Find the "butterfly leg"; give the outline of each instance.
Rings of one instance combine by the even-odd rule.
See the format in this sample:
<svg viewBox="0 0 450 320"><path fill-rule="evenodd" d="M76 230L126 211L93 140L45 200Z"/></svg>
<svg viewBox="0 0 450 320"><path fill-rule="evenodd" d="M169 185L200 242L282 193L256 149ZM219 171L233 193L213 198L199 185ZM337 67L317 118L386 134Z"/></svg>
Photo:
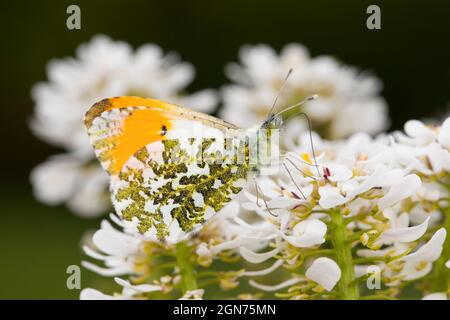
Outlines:
<svg viewBox="0 0 450 320"><path fill-rule="evenodd" d="M253 177L253 178L255 185L257 197L257 204L258 208L260 206L258 202L259 196L259 192L260 190L263 196L262 197L262 198L265 205L266 209L272 216L277 217L279 216L277 215L275 215L270 209L268 205L267 201L264 197L264 195L260 187L259 186L255 177Z"/></svg>
<svg viewBox="0 0 450 320"><path fill-rule="evenodd" d="M313 176L306 173L297 166L290 158L286 157L285 160L286 161L290 163L294 168L304 176L312 179L316 181L317 180L316 177ZM285 164L284 161L283 164Z"/></svg>

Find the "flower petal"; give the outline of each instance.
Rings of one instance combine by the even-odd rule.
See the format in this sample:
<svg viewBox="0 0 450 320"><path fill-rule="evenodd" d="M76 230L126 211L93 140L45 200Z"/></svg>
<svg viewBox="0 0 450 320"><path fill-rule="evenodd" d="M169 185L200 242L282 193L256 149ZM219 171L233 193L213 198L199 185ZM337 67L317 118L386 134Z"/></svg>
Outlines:
<svg viewBox="0 0 450 320"><path fill-rule="evenodd" d="M390 229L382 233L381 238L380 236L380 241L385 242L402 242L402 243L415 241L416 240L423 236L427 229L430 218L429 216L422 224L413 227L397 228Z"/></svg>
<svg viewBox="0 0 450 320"><path fill-rule="evenodd" d="M157 285L146 284L136 285L132 285L129 281L121 279L122 278L115 277L114 279L116 283L123 287L125 289L129 289L127 290L131 293L144 293L148 292L161 291L161 286Z"/></svg>
<svg viewBox="0 0 450 320"><path fill-rule="evenodd" d="M398 202L414 194L418 190L421 185L421 180L415 173L410 175L406 176L399 182L393 185L389 190L386 195L379 200L378 203L379 208L382 210L393 205Z"/></svg>
<svg viewBox="0 0 450 320"><path fill-rule="evenodd" d="M433 131L420 121L416 120L410 120L405 123L404 127L405 133L411 137L416 138L420 138L428 140L426 141L431 141L435 138L435 134Z"/></svg>
<svg viewBox="0 0 450 320"><path fill-rule="evenodd" d="M425 245L421 246L418 250L404 257L403 260L407 262L417 262L417 263L425 261L428 262L433 262L438 259L443 249L443 244L445 240L446 236L446 228L440 228Z"/></svg>
<svg viewBox="0 0 450 320"><path fill-rule="evenodd" d="M255 276L262 276L267 275L271 273L281 266L285 262L282 260L277 260L273 265L265 269L254 271L246 271L241 275L246 276L252 277Z"/></svg>
<svg viewBox="0 0 450 320"><path fill-rule="evenodd" d="M444 147L448 149L450 149L450 117L445 120L440 129L439 134L438 140L440 144Z"/></svg>
<svg viewBox="0 0 450 320"><path fill-rule="evenodd" d="M435 293L432 293L427 295L422 298L422 300L448 300L447 295L445 292L439 292Z"/></svg>
<svg viewBox="0 0 450 320"><path fill-rule="evenodd" d="M296 247L310 247L321 244L325 242L325 235L327 231L327 227L325 223L318 219L310 219L302 221L295 225L292 231L292 235L288 236L282 235L282 237L292 245Z"/></svg>
<svg viewBox="0 0 450 320"><path fill-rule="evenodd" d="M280 209L298 206L299 205L305 202L305 201L301 199L297 199L289 197L283 196L278 197L274 198L268 202L268 207L271 209Z"/></svg>
<svg viewBox="0 0 450 320"><path fill-rule="evenodd" d="M329 185L325 185L325 186L319 188L319 193L320 197L319 204L322 208L327 209L335 207L343 204L350 200L340 194L339 189Z"/></svg>
<svg viewBox="0 0 450 320"><path fill-rule="evenodd" d="M269 292L277 291L286 287L292 286L292 285L305 280L302 278L292 278L276 285L263 285L251 280L249 282L250 285L258 289Z"/></svg>
<svg viewBox="0 0 450 320"><path fill-rule="evenodd" d="M426 147L426 152L427 158L429 161L433 169L433 171L438 173L444 171L450 171L450 152L447 150L441 147L442 146L436 143L432 143Z"/></svg>
<svg viewBox="0 0 450 320"><path fill-rule="evenodd" d="M339 280L341 276L341 271L339 267L335 261L326 257L322 257L315 260L312 264L307 270L305 274L307 278L319 284L323 287L328 291L331 291Z"/></svg>
<svg viewBox="0 0 450 320"><path fill-rule="evenodd" d="M107 295L95 289L89 288L84 288L80 293L80 300L127 300L127 297L121 296L115 296Z"/></svg>
<svg viewBox="0 0 450 320"><path fill-rule="evenodd" d="M280 250L280 248L278 247L270 251L262 253L258 253L254 252L243 246L239 248L239 251L242 257L246 260L252 263L261 263L271 258L277 254Z"/></svg>

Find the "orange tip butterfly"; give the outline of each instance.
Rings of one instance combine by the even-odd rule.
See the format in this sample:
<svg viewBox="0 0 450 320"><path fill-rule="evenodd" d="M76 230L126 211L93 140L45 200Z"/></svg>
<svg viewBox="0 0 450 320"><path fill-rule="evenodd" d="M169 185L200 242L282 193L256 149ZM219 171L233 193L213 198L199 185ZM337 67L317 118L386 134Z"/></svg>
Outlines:
<svg viewBox="0 0 450 320"><path fill-rule="evenodd" d="M265 168L271 168L274 159L278 161L276 134L286 118L291 116L303 102L288 108L277 114L271 113L262 125L243 130L218 118L177 106L158 100L127 96L103 99L93 105L85 115L85 125L97 157L103 167L110 174L110 188L113 204L118 215L123 219L133 224L146 238L174 243L187 239L194 232L219 211L241 191L250 176L259 173ZM313 100L314 96L304 101Z"/></svg>

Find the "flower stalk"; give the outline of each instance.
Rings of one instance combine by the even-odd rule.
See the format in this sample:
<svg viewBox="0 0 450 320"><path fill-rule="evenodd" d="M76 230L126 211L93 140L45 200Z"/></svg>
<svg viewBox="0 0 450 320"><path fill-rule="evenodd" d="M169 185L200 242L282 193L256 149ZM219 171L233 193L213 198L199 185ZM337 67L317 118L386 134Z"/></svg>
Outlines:
<svg viewBox="0 0 450 320"><path fill-rule="evenodd" d="M330 211L331 223L330 227L332 234L332 243L335 253L336 261L341 270L341 277L337 285L338 292L342 299L349 300L355 300L359 299L359 291L357 281L355 281L354 264L351 250L351 246L348 242L347 232L343 217L340 211L334 209Z"/></svg>
<svg viewBox="0 0 450 320"><path fill-rule="evenodd" d="M177 264L180 270L181 282L183 292L185 292L197 289L197 284L195 272L194 268L191 262L191 256L190 249L186 242L183 241L176 244L176 256Z"/></svg>

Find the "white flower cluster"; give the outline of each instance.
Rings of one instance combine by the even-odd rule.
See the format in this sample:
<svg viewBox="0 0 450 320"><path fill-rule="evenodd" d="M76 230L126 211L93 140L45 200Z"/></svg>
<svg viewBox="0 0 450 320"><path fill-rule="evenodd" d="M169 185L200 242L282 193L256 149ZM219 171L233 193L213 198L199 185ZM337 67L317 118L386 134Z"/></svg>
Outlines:
<svg viewBox="0 0 450 320"><path fill-rule="evenodd" d="M242 47L239 63L229 64L225 72L233 82L222 89L221 118L243 127L260 123L267 117L275 96L280 95L274 111L290 106L316 93L321 98L303 105L301 110L309 116L314 131L311 137L304 121L292 118L284 128L282 145L288 152L283 155L278 174L250 179L244 191L189 240L174 245L156 242L136 232L114 215L104 221L84 249L89 258L100 262L84 261L84 267L103 276L112 277L122 289L110 296L90 287L81 292L81 299L139 299L166 298L187 299L220 298L254 299L261 298L306 299L386 299L405 298L405 287L413 285L423 294L423 299L448 299L450 290L450 242L447 233L450 229L450 117L440 125L430 125L414 120L405 123L404 132L371 136L385 130L389 123L386 105L380 94L381 82L373 76L344 65L327 56L312 58L304 46L290 43L279 54L266 45ZM109 96L132 95L157 98L205 112L211 112L218 100L214 91L206 90L189 95L184 91L194 76L194 68L171 53L165 55L157 45L145 45L135 50L125 43L97 35L90 42L79 47L75 57L52 61L48 67L48 82L35 85L31 94L36 105L31 127L36 136L65 151L36 167L30 175L36 197L47 204L66 203L70 209L83 216L96 216L109 210L108 178L96 161L83 126L83 114L95 102ZM289 78L285 83L286 73L292 68Z"/></svg>
<svg viewBox="0 0 450 320"><path fill-rule="evenodd" d="M114 41L103 35L94 37L89 43L83 44L77 49L76 58L68 58L51 61L47 67L48 82L36 84L32 90L32 97L35 103L35 113L31 123L32 130L41 139L51 144L64 149L65 153L51 158L33 170L31 177L36 197L43 202L51 205L65 203L76 213L83 216L94 216L105 213L111 206L107 190L108 178L96 160L84 128L83 119L85 112L96 102L107 97L125 95L133 95L156 98L182 105L204 112L211 112L217 104L216 94L211 90L205 90L189 95L184 93L186 86L193 80L195 72L193 66L185 62L180 62L178 56L173 53L164 54L159 46L152 44L146 44L134 51L126 42Z"/></svg>
<svg viewBox="0 0 450 320"><path fill-rule="evenodd" d="M80 299L136 299L145 298L149 292L158 292L166 295L171 294L179 294L171 297L180 298L185 298L191 295L176 289L181 285L181 270L172 260L176 260L179 253L176 245L165 245L145 237L129 225L124 224L116 215L111 214L110 218L119 229L115 228L109 221L103 220L100 229L96 231L92 237L91 245L86 245L82 248L88 256L102 262L103 266L87 261L83 261L82 266L100 275L114 278L116 282L124 287L123 292L110 296L101 293L97 290L89 288L85 289L81 292ZM249 228L235 223L238 220L239 206L238 202L232 202L205 226L202 230L189 241L189 248L188 263L197 265L205 270L210 267L215 259L226 261L235 260L236 249L247 250L259 250L266 246L269 240L274 239L265 232L265 222L261 220L261 225L256 224ZM216 281L220 283L221 288L228 289L233 288L239 284L235 281L238 277L255 275L255 272L226 272L220 271L216 273L208 271ZM126 281L116 276L130 275L135 283L140 283L132 288ZM196 298L201 298L204 294L199 295L198 289L190 290ZM146 285L150 285L149 290L134 290L138 288L147 288ZM148 284L150 278L152 282Z"/></svg>
<svg viewBox="0 0 450 320"><path fill-rule="evenodd" d="M425 286L426 299L441 299L448 294L450 248L446 228L450 214L450 117L439 127L430 127L418 121L411 121L405 124L405 132L373 138L365 134L356 134L344 141L327 141L314 134L315 155L311 150L308 133L301 135L296 146L286 156L283 168L276 176L258 177L256 185L249 183L240 200L231 203L196 235L188 241L191 267L196 269L196 277L201 278L202 273L209 274L222 290L234 289L250 277L248 283L258 292L241 294L237 298L257 298L261 292L274 293L276 297L292 299L342 298L357 299L363 295L360 291L372 277L378 277L379 286L364 298L399 298L405 285L413 282ZM104 222L93 238L94 244L104 255L85 247L88 256L104 261L106 268L101 268L91 263L83 263L87 268L106 276L133 274L137 286L149 284L141 279L153 279L150 285L159 286L167 294L178 287L184 274L176 264L161 274L154 268L142 268L140 261L150 261L161 251L150 251L145 247L157 245L130 231L123 233L111 228L110 223ZM225 272L214 268L215 261L232 262L232 271ZM143 298L143 292L136 289L131 297L126 291L115 298ZM86 288L81 297L101 298L100 293ZM176 248L163 248L161 252L178 254ZM201 296L209 294L207 290L201 292ZM113 216L114 222L122 223Z"/></svg>
<svg viewBox="0 0 450 320"><path fill-rule="evenodd" d="M358 132L377 133L386 128L389 124L386 105L384 101L379 95L382 85L378 79L366 73L361 73L355 68L339 64L334 58L327 56L311 58L306 48L299 44L289 44L282 49L279 55L270 47L265 45L249 46L243 47L240 52L240 58L241 64L232 63L227 66L227 74L236 84L225 86L222 92L224 106L221 110L220 115L223 119L244 127L259 123L265 120L276 96L283 85L278 102L278 108L292 105L316 93L320 98L305 105L304 110L310 117L316 132L320 133L322 137L333 139L342 138ZM283 87L287 71L291 68L293 71ZM298 128L302 124L294 120L290 125Z"/></svg>
<svg viewBox="0 0 450 320"><path fill-rule="evenodd" d="M299 144L286 157L282 171L275 177L261 177L253 191L245 193L249 202L242 204L245 209L253 211L263 220L273 226L266 236L274 239L267 245L271 250L257 253L241 248L242 257L253 264L274 258L276 267L295 268L293 278L280 284L268 286L253 281L249 283L262 290L278 290L284 287L291 287L283 297L296 298L317 297L317 292L324 289L334 296L342 298L359 298L358 281L364 282L372 271L378 269L379 277L386 289L383 293L395 297L400 292L388 288L400 288L403 284L428 276L427 282L443 289L444 293L448 291L450 258L450 243L446 238L450 215L450 117L439 127L429 127L417 120L406 122L405 132L373 139L365 134L357 134L344 141L327 142L314 135L316 159L312 153L308 133L298 137ZM320 288L308 286L309 281L317 282ZM304 276L298 276L298 271L304 269ZM237 225L246 226L242 221L236 220ZM333 289L340 280L341 287ZM299 282L307 284L298 287ZM435 270L431 273L434 262Z"/></svg>

